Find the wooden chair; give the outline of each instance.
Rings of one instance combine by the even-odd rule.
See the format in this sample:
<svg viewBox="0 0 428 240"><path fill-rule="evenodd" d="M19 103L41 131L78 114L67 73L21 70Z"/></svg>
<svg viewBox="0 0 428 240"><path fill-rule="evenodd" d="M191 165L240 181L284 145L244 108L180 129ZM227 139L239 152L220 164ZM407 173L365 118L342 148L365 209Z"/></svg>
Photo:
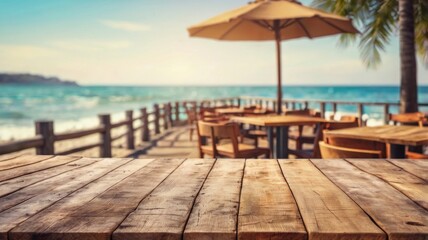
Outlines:
<svg viewBox="0 0 428 240"><path fill-rule="evenodd" d="M413 152L407 151L406 154L406 158L411 159L428 159L428 155L420 153Z"/></svg>
<svg viewBox="0 0 428 240"><path fill-rule="evenodd" d="M415 112L413 113L408 113L394 114L390 114L389 113L388 118L390 122L392 121L394 125L401 124L416 124L421 127L423 127L423 124L425 116L424 113L420 112Z"/></svg>
<svg viewBox="0 0 428 240"><path fill-rule="evenodd" d="M316 130L315 126L308 126L312 128L312 130L313 134L309 135L303 135L303 131L305 126L298 126L297 129L292 130L289 135L289 139L294 140L296 144L296 148L297 150L301 150L303 148L303 144L308 143L313 143L315 136ZM301 110L289 110L285 112L285 115L298 116L300 116L321 117L321 113L314 109L305 109Z"/></svg>
<svg viewBox="0 0 428 240"><path fill-rule="evenodd" d="M330 130L325 130L323 131L324 139L324 143L337 147L365 150L379 152L381 157L383 158L387 158L387 147L385 143L383 143L375 141L356 139L347 138L332 136L328 136L328 131Z"/></svg>
<svg viewBox="0 0 428 240"><path fill-rule="evenodd" d="M246 144L239 143L238 139L239 135L239 127L237 123L220 124L198 121L197 126L199 150L201 159L206 154L215 157L244 158L256 158L262 155L269 159L270 154L270 150L266 148L261 148ZM220 143L226 141L225 140L229 141L226 143ZM211 140L209 142L207 145L207 140Z"/></svg>
<svg viewBox="0 0 428 240"><path fill-rule="evenodd" d="M424 113L420 112L416 112L412 113L390 114L389 113L388 118L390 123L392 121L394 125L400 124L417 125L420 127L424 127L425 115ZM406 155L408 158L415 159L421 159L428 158L428 156L414 151L422 151L422 146L421 148L414 149L416 148L411 148L406 151Z"/></svg>
<svg viewBox="0 0 428 240"><path fill-rule="evenodd" d="M328 159L349 158L365 158L369 159L376 158L382 158L381 152L380 151L359 149L334 146L321 141L319 144L322 159Z"/></svg>
<svg viewBox="0 0 428 240"><path fill-rule="evenodd" d="M193 134L196 127L195 125L198 119L197 118L197 114L195 109L187 109L186 112L187 118L187 122L189 126L189 140L192 141L193 139Z"/></svg>
<svg viewBox="0 0 428 240"><path fill-rule="evenodd" d="M323 137L323 130L336 130L346 128L350 128L358 126L358 123L354 122L328 122L330 123L319 124L319 126L316 130L315 134L311 142L304 142L307 143L311 143L313 147L312 149L290 149L289 152L299 158L317 158L321 157L320 152L319 146L319 142L322 141Z"/></svg>

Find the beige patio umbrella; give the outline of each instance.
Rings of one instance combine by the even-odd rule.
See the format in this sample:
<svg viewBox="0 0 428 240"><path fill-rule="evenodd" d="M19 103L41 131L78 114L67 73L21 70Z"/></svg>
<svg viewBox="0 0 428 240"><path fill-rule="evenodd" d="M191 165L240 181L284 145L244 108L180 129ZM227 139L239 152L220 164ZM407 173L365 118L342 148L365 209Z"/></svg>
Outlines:
<svg viewBox="0 0 428 240"><path fill-rule="evenodd" d="M297 1L291 0L258 0L249 4L209 19L201 23L188 28L190 36L234 41L251 40L257 41L276 40L278 74L277 103L282 103L281 62L281 41L291 39L304 37L313 38L343 33L358 33L358 30L352 25L352 21L347 18L304 6ZM281 113L281 104L277 104L277 114Z"/></svg>

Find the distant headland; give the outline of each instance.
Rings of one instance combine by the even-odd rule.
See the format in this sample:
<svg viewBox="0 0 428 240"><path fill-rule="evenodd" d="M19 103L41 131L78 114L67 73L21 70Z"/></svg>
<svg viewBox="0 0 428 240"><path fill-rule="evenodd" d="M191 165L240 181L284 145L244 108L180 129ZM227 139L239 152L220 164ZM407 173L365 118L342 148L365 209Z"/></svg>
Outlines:
<svg viewBox="0 0 428 240"><path fill-rule="evenodd" d="M46 77L41 75L25 74L14 74L0 73L0 85L35 85L41 85L64 86L79 86L75 81L63 80L60 79L56 77Z"/></svg>

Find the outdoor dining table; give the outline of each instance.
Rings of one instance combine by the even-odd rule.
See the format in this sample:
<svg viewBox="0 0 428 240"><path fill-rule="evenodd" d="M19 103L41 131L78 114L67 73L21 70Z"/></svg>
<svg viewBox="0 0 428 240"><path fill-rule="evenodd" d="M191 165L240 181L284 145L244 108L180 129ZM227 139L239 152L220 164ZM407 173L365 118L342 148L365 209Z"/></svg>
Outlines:
<svg viewBox="0 0 428 240"><path fill-rule="evenodd" d="M271 151L276 158L288 158L289 153L288 144L288 134L290 126L294 126L313 125L327 122L329 121L323 118L306 116L286 115L270 115L268 116L255 116L233 117L230 119L233 121L245 124L253 125L258 126L263 126L267 128L268 139L269 143L269 147ZM274 139L274 128L276 131L276 139Z"/></svg>
<svg viewBox="0 0 428 240"><path fill-rule="evenodd" d="M266 114L266 110L260 109L253 109L235 108L219 108L214 111L217 113L225 115L236 115L253 114Z"/></svg>
<svg viewBox="0 0 428 240"><path fill-rule="evenodd" d="M357 139L376 141L385 143L390 144L390 158L405 158L405 146L419 146L428 145L428 127L406 126L385 125L383 126L364 127L354 128L350 128L338 130L329 131L325 133L325 136L342 137Z"/></svg>
<svg viewBox="0 0 428 240"><path fill-rule="evenodd" d="M62 239L96 240L177 239L196 240L203 239L303 239L428 239L428 160L281 160L269 159L140 159L84 158L68 156L40 156L22 156L10 159L0 158L0 240Z"/></svg>

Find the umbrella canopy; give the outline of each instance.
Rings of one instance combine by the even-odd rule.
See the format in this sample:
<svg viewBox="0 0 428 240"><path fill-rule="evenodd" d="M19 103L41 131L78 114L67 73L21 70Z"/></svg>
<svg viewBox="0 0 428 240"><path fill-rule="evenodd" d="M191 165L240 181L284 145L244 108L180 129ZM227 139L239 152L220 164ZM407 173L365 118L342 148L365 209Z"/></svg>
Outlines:
<svg viewBox="0 0 428 240"><path fill-rule="evenodd" d="M352 25L352 21L347 18L304 6L297 1L289 0L259 0L249 4L209 19L188 29L190 36L197 37L210 38L222 40L241 41L251 40L256 41L275 40L277 48L278 78L277 101L277 113L281 113L282 92L281 85L281 58L280 54L281 50L280 42L283 40L293 39L302 37L313 38L343 33L358 33L358 30Z"/></svg>

